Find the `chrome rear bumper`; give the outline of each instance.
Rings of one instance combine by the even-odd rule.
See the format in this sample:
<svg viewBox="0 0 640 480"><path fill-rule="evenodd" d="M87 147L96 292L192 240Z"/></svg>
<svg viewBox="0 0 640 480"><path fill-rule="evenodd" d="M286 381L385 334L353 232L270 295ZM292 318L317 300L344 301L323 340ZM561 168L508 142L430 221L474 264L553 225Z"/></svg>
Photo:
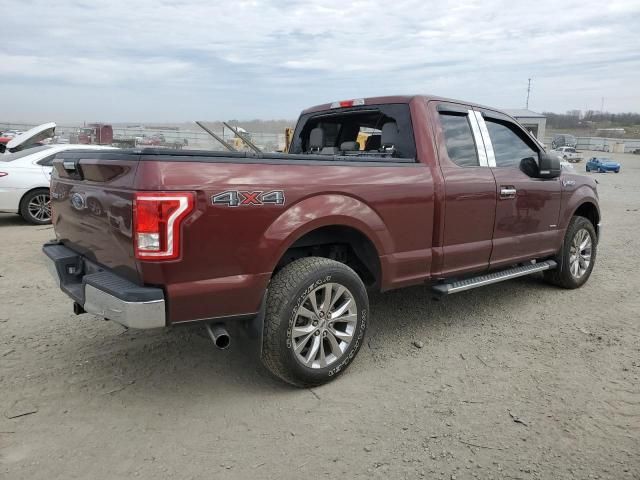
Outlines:
<svg viewBox="0 0 640 480"><path fill-rule="evenodd" d="M146 329L162 327L166 326L165 300L162 289L150 287L141 287L90 261L60 243L50 243L43 246L43 251L47 257L47 266L58 287L70 297L87 312L116 322L129 328Z"/></svg>

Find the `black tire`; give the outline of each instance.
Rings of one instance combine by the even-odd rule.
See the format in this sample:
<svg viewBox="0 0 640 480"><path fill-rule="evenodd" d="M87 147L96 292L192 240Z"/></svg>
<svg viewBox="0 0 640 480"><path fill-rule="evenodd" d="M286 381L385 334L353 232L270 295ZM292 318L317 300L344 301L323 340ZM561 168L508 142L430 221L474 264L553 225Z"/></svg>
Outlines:
<svg viewBox="0 0 640 480"><path fill-rule="evenodd" d="M368 320L369 303L365 286L359 276L349 266L330 259L317 257L308 257L294 261L281 270L273 279L268 290L263 336L262 361L266 368L279 379L298 387L309 387L321 385L334 379L344 372L358 352L363 342ZM305 320L299 314L299 308L303 306L312 292L323 287L332 287L333 284L345 288L355 302L356 312L351 340L342 354L326 367L311 368L302 364L294 350L294 343L292 330L296 323ZM325 349L324 331L320 339L320 348ZM329 322L328 317L324 320L317 318L322 326ZM309 342L314 340L309 335ZM337 296L336 301L343 297ZM298 344L305 343L305 339Z"/></svg>
<svg viewBox="0 0 640 480"><path fill-rule="evenodd" d="M20 203L20 214L24 220L32 224L39 225L45 225L51 223L50 194L49 189L42 188L40 189L36 189L29 192L23 197ZM31 207L32 202L36 201L39 198L45 198L49 205L48 214L40 218L40 214L35 212Z"/></svg>
<svg viewBox="0 0 640 480"><path fill-rule="evenodd" d="M579 216L573 216L567 229L563 243L562 249L556 260L559 266L553 270L544 271L544 277L547 282L560 287L568 289L575 289L580 287L588 280L590 276L596 261L598 241L594 225L587 218ZM590 237L591 243L591 252L590 263L583 275L577 278L571 273L570 266L571 247L573 240L577 233L582 230L586 230Z"/></svg>

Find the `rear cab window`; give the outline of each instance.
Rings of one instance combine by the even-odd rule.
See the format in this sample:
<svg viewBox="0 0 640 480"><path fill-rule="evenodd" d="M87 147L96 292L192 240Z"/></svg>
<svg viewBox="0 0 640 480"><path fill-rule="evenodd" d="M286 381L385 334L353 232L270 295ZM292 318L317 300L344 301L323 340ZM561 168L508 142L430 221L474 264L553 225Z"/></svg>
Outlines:
<svg viewBox="0 0 640 480"><path fill-rule="evenodd" d="M439 119L444 135L447 152L449 159L459 166L464 167L474 167L480 165L477 150L468 116L467 114L442 111L439 114Z"/></svg>
<svg viewBox="0 0 640 480"><path fill-rule="evenodd" d="M341 160L366 161L379 161L381 158L391 162L416 162L416 150L410 113L409 104L380 104L328 110L303 114L299 119L289 153L300 155L309 155L311 160L316 155L339 155Z"/></svg>

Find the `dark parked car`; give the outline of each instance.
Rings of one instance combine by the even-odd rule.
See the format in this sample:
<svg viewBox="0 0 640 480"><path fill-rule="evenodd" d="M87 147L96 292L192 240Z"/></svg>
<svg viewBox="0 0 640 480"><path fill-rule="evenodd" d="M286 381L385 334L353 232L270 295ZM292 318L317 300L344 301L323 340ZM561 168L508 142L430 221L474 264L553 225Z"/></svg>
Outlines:
<svg viewBox="0 0 640 480"><path fill-rule="evenodd" d="M586 171L589 172L594 171L602 173L612 171L619 174L620 168L620 163L616 162L609 158L599 157L591 157L586 164Z"/></svg>
<svg viewBox="0 0 640 480"><path fill-rule="evenodd" d="M552 140L552 149L556 149L562 147L571 147L575 148L577 145L577 140L575 136L567 134L555 134Z"/></svg>

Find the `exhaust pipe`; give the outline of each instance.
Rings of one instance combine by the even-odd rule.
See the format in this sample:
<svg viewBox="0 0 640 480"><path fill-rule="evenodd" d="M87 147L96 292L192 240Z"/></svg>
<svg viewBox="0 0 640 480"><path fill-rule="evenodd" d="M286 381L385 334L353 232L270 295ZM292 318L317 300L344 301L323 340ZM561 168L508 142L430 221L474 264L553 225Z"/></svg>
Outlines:
<svg viewBox="0 0 640 480"><path fill-rule="evenodd" d="M230 338L229 334L224 325L225 324L217 323L212 324L206 323L205 327L209 335L216 347L223 350L228 348L230 344Z"/></svg>

